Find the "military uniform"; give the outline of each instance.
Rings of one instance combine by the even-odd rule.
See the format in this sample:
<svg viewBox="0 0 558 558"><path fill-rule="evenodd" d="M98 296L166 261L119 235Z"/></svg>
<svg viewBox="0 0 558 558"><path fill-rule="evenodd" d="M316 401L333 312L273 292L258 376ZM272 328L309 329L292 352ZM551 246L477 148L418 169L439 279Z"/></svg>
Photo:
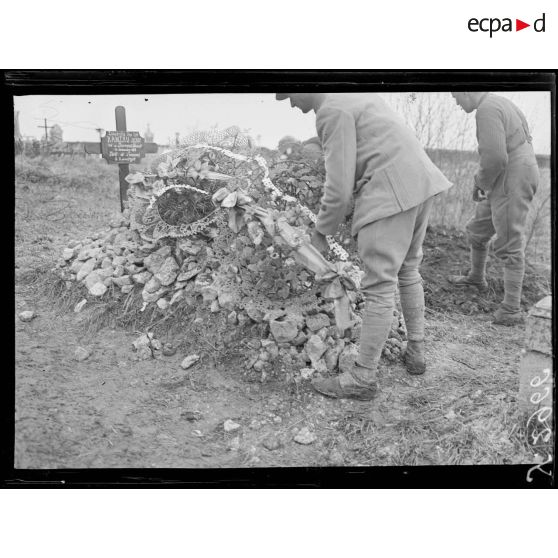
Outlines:
<svg viewBox="0 0 558 558"><path fill-rule="evenodd" d="M475 179L475 185L486 193L487 199L478 203L473 217L466 226L471 243L471 270L469 277L474 283L485 285L485 270L489 241L496 235L493 242L494 254L504 262L504 278L505 296L499 311L505 318L506 314L513 315L519 312L521 292L525 266L525 228L529 208L539 182L539 172L527 122L522 112L508 99L488 93L480 101L476 111L477 139L481 165Z"/></svg>
<svg viewBox="0 0 558 558"><path fill-rule="evenodd" d="M431 161L413 133L399 116L376 94L328 94L316 111L316 125L325 155L326 180L317 221L316 230L325 235L334 235L349 210L354 196L352 234L358 238L358 249L365 273L361 286L366 302L361 333L360 350L354 377L365 385L373 381L378 361L392 322L395 290L399 279L401 302L410 342L422 343L424 339L424 296L421 277L418 270L422 257L422 245L426 231L433 196L450 188L451 184Z"/></svg>

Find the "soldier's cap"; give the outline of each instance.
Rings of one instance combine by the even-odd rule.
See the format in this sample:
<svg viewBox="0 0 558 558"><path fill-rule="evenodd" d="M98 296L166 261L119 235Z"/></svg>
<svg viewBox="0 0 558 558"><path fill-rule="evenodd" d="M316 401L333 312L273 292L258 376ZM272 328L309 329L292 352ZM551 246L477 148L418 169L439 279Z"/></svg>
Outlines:
<svg viewBox="0 0 558 558"><path fill-rule="evenodd" d="M280 101L289 98L289 94L281 93L276 93L276 100Z"/></svg>

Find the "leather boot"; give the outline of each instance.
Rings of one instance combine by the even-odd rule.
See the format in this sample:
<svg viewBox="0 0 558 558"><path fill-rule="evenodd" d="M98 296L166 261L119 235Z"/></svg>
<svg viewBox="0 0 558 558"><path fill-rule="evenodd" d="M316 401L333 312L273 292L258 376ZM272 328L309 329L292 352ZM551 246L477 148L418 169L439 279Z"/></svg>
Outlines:
<svg viewBox="0 0 558 558"><path fill-rule="evenodd" d="M367 369L355 363L352 369L337 376L329 378L320 378L312 380L311 384L314 389L321 394L329 397L343 399L353 399L365 401L371 400L376 396L378 388L376 378L376 371L371 369ZM363 372L366 378L366 383L361 379Z"/></svg>
<svg viewBox="0 0 558 558"><path fill-rule="evenodd" d="M471 264L471 271L466 275L451 275L447 278L449 282L457 286L473 286L484 292L488 287L485 277L485 271L488 252L488 247L482 247L484 248L472 247L470 256Z"/></svg>
<svg viewBox="0 0 558 558"><path fill-rule="evenodd" d="M516 310L510 309L503 304L494 312L493 319L493 323L499 325L511 326L518 325L522 325L524 322L524 316L521 310Z"/></svg>
<svg viewBox="0 0 558 558"><path fill-rule="evenodd" d="M406 351L404 357L404 362L408 373L412 375L420 375L424 374L426 370L426 366L424 350L424 341L415 341L409 340L408 342Z"/></svg>

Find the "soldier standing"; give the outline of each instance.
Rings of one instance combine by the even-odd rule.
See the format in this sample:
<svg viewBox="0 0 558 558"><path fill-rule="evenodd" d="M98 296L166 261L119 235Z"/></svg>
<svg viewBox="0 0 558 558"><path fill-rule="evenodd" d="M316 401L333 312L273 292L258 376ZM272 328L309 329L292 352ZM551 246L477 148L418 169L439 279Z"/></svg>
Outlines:
<svg viewBox="0 0 558 558"><path fill-rule="evenodd" d="M474 178L473 200L478 201L474 215L466 227L471 245L471 269L466 276L451 276L447 279L456 286L475 286L481 290L487 289L485 274L489 240L496 234L493 245L495 256L504 262L504 298L494 315L493 324L512 325L522 322L520 304L525 265L525 226L530 204L538 186L539 172L526 118L516 105L506 98L486 92L453 92L454 101L466 112L470 113L476 110L476 130L480 160L480 168Z"/></svg>
<svg viewBox="0 0 558 558"><path fill-rule="evenodd" d="M312 244L322 252L328 251L326 235L334 235L345 217L354 195L352 234L357 238L358 250L365 272L361 286L366 302L362 325L359 354L351 370L335 377L313 380L312 385L317 391L330 397L369 400L375 396L377 389L377 366L393 320L395 290L399 281L401 305L407 328L408 340L405 362L409 374L423 374L426 367L424 353L424 293L418 268L423 257L422 248L433 197L452 186L430 160L413 133L377 94L276 94L277 100L290 99L291 105L306 113L312 110L316 113L316 126L325 157L326 178L315 230L312 235Z"/></svg>

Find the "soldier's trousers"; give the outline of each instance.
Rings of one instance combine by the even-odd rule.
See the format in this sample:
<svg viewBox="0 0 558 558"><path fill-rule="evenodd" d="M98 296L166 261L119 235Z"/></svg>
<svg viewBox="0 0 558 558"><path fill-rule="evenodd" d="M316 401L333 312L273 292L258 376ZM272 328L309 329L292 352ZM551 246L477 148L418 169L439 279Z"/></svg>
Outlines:
<svg viewBox="0 0 558 558"><path fill-rule="evenodd" d="M493 246L496 257L502 260L505 266L514 269L523 270L525 258L525 227L530 204L536 191L539 180L539 172L535 156L531 144L525 143L509 155L508 163L505 170L500 177L492 191L488 192L488 199L477 204L475 214L466 227L473 248L483 250L495 234Z"/></svg>
<svg viewBox="0 0 558 558"><path fill-rule="evenodd" d="M433 197L421 204L408 210L366 225L358 233L358 252L363 265L365 274L361 282L361 289L366 301L361 332L358 364L372 369L376 367L393 320L395 292L399 282L402 307L407 325L409 338L420 342L424 337L424 295L419 268L423 255L422 246L425 236Z"/></svg>

